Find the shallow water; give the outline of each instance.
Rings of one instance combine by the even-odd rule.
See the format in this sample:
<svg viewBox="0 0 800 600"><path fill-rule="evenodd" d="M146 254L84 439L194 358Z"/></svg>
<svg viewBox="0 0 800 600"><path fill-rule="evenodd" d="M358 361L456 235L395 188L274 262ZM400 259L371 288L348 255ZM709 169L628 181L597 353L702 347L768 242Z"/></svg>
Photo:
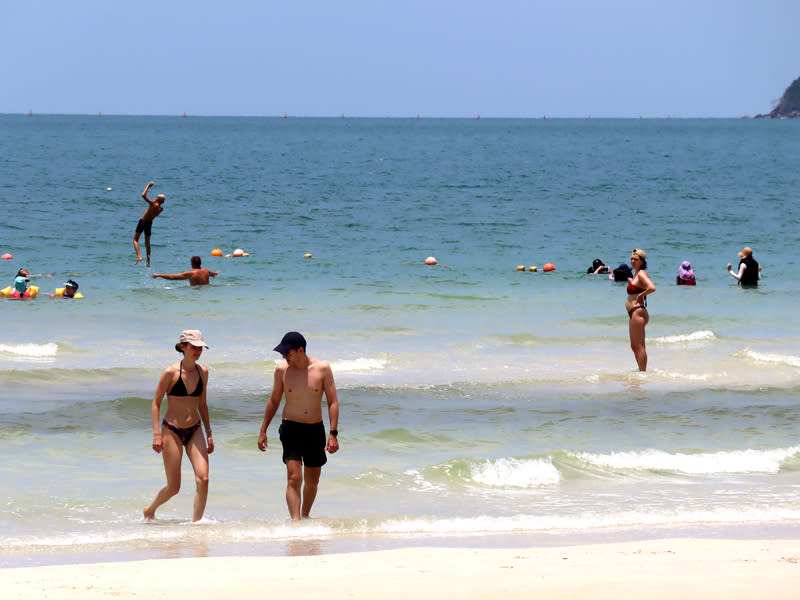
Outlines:
<svg viewBox="0 0 800 600"><path fill-rule="evenodd" d="M475 536L579 539L666 528L795 527L800 520L800 454L797 439L800 328L793 312L797 292L799 123L758 120L507 120L299 119L1 116L0 193L13 212L2 226L2 251L15 255L0 265L7 282L24 265L43 292L34 302L5 301L0 350L0 433L5 500L0 507L0 565L161 553L165 556L367 546ZM341 403L341 451L328 462L311 522L288 524L279 448L261 454L255 445L277 355L271 350L286 330L301 330L309 341L309 354L332 362ZM151 449L149 408L160 371L177 358L172 346L183 328L201 328L211 348L201 359L210 368L209 399L217 449L211 460L211 490L204 523L191 527L191 468L184 464L184 490L160 510L158 521L144 525L140 512L163 483L163 466ZM627 261L632 247L644 247L657 291L649 300L648 373L638 373L629 346L622 284L584 273L597 255L611 266ZM146 205L138 195L150 179L167 197L164 213L154 221L152 268L133 264L132 232ZM742 290L724 270L746 244L765 268L758 290ZM151 272L183 272L193 254L222 273L202 289L151 277ZM80 282L83 301L51 300L46 295L70 276ZM698 277L697 288L673 285L680 261L690 259ZM247 258L211 258L214 248L247 250ZM431 254L440 260L436 268L420 264ZM539 272L517 271L516 265L538 265ZM545 261L557 265L553 273L540 272Z"/></svg>

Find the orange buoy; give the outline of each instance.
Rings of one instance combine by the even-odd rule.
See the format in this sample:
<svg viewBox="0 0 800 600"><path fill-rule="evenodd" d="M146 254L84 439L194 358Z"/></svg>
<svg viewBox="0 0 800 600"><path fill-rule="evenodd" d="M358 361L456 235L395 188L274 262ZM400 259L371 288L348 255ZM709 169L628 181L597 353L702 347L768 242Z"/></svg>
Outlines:
<svg viewBox="0 0 800 600"><path fill-rule="evenodd" d="M555 266L551 263L546 263L543 267L543 271L547 272L548 271L553 271L555 270Z"/></svg>
<svg viewBox="0 0 800 600"><path fill-rule="evenodd" d="M430 256L425 259L425 264L428 265L437 265L438 263L437 259L432 256Z"/></svg>
<svg viewBox="0 0 800 600"><path fill-rule="evenodd" d="M222 256L223 254L222 250L218 248L216 248L211 251L211 256Z"/></svg>
<svg viewBox="0 0 800 600"><path fill-rule="evenodd" d="M532 272L537 272L538 270L537 266L534 265L529 267L528 270Z"/></svg>
<svg viewBox="0 0 800 600"><path fill-rule="evenodd" d="M305 258L309 259L313 257L311 253L306 253L305 255L304 253L304 258Z"/></svg>
<svg viewBox="0 0 800 600"><path fill-rule="evenodd" d="M4 260L9 260L13 259L13 256L9 253L3 253L1 258Z"/></svg>
<svg viewBox="0 0 800 600"><path fill-rule="evenodd" d="M524 271L526 270L524 265L518 265L516 268L517 271Z"/></svg>

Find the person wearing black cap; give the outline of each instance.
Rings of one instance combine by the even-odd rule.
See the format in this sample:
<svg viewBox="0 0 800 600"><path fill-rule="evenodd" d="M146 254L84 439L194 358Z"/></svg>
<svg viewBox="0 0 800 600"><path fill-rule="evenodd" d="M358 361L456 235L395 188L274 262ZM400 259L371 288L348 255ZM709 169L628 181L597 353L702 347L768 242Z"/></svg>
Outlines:
<svg viewBox="0 0 800 600"><path fill-rule="evenodd" d="M587 270L587 274L610 274L610 269L605 265L601 259L595 258L591 266Z"/></svg>
<svg viewBox="0 0 800 600"><path fill-rule="evenodd" d="M339 410L337 393L331 368L327 362L306 355L306 339L299 332L288 332L274 349L285 359L275 367L273 388L265 407L265 412L258 439L258 450L267 451L267 429L278 409L284 393L286 397L279 434L283 449L283 460L287 469L286 499L290 515L293 520L308 518L317 493L322 467L327 461L326 451L332 454L338 450L338 424ZM321 405L323 393L327 402L330 430L326 438Z"/></svg>

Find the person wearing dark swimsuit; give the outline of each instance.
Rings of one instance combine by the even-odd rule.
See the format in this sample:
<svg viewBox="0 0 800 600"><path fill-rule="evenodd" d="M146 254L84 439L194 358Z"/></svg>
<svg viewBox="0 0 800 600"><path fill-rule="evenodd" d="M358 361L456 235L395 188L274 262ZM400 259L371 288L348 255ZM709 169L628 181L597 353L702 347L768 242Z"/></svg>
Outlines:
<svg viewBox="0 0 800 600"><path fill-rule="evenodd" d="M266 405L257 445L260 451L266 452L268 444L267 430L285 395L281 424L278 431L283 451L282 457L287 471L286 503L292 520L308 519L317 494L322 467L327 462L326 451L332 455L339 450L338 434L339 404L332 370L329 363L306 354L306 340L301 333L293 331L287 333L274 349L285 359L278 363L273 374L274 384ZM326 437L322 413L323 394L328 408L330 430Z"/></svg>
<svg viewBox="0 0 800 600"><path fill-rule="evenodd" d="M198 382L194 391L190 395L187 391L183 378L183 360L180 364L179 378L167 394L167 396L187 397L189 396L198 397L202 395L203 389L203 384L201 372L197 363L195 366L198 376ZM185 428L178 427L170 423L164 418L161 425L165 426L179 437L184 446L188 444L196 430L200 427L201 421L199 420L192 426Z"/></svg>
<svg viewBox="0 0 800 600"><path fill-rule="evenodd" d="M647 309L646 296L655 292L656 288L648 276L646 270L646 253L642 250L637 248L632 251L631 258L631 265L634 271L634 276L629 282L627 288L626 310L629 316L629 334L631 347L640 371L646 371L647 365L647 355L645 341L645 327L649 321L649 314Z"/></svg>
<svg viewBox="0 0 800 600"><path fill-rule="evenodd" d="M154 519L156 509L179 492L181 480L181 461L185 450L194 470L196 486L193 514L193 521L201 520L204 512L208 493L209 470L208 455L214 451L214 446L206 397L208 369L197 362L204 348L209 348L203 340L202 333L196 330L183 331L174 349L184 355L180 362L165 369L160 378L151 408L153 427L153 450L162 454L168 484L160 490L153 501L143 512L145 519ZM160 407L165 395L168 401L167 408L159 430ZM201 424L205 427L206 437L205 442L200 431Z"/></svg>

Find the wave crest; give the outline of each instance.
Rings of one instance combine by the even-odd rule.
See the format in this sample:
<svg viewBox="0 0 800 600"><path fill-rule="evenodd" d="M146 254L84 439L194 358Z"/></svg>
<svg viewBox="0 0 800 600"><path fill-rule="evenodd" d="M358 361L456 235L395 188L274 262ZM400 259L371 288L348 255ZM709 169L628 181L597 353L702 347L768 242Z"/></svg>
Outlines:
<svg viewBox="0 0 800 600"><path fill-rule="evenodd" d="M667 344L705 342L714 341L717 337L712 330L700 330L687 334L673 335L656 337L652 340L656 343Z"/></svg>
<svg viewBox="0 0 800 600"><path fill-rule="evenodd" d="M690 475L699 475L755 473L778 473L783 463L800 453L800 445L769 450L746 450L695 454L675 453L653 450L599 454L583 452L570 454L579 460L594 466L614 470L662 471Z"/></svg>
<svg viewBox="0 0 800 600"><path fill-rule="evenodd" d="M358 359L332 361L331 366L335 373L348 372L366 372L385 369L388 364L388 360L380 358L356 358Z"/></svg>
<svg viewBox="0 0 800 600"><path fill-rule="evenodd" d="M52 342L38 344L34 343L10 344L0 344L0 353L9 354L15 357L45 359L55 357L58 351L58 345Z"/></svg>
<svg viewBox="0 0 800 600"><path fill-rule="evenodd" d="M757 352L749 349L749 348L743 351L744 355L756 361L773 363L784 364L796 367L800 367L800 356L772 353Z"/></svg>

